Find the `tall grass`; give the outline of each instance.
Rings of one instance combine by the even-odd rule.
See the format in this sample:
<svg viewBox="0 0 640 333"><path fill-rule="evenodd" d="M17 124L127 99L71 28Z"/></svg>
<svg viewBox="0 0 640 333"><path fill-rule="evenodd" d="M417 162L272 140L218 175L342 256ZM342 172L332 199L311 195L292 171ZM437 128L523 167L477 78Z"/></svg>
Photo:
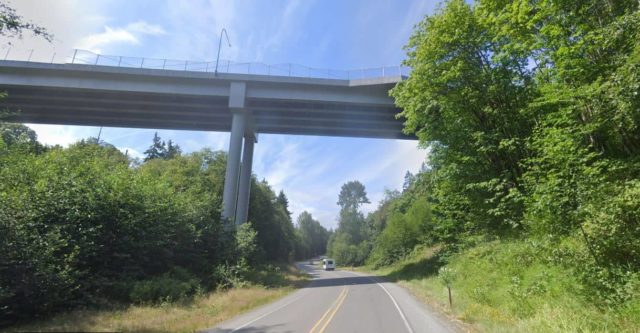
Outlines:
<svg viewBox="0 0 640 333"><path fill-rule="evenodd" d="M212 293L205 296L199 296L187 303L169 303L158 305L137 305L119 309L103 310L78 310L59 315L47 320L10 328L8 332L35 331L78 331L101 332L111 331L134 332L192 332L212 327L219 323L255 307L268 303L288 293L292 288L267 289L257 286L248 287Z"/></svg>
<svg viewBox="0 0 640 333"><path fill-rule="evenodd" d="M261 305L266 304L284 296L304 284L307 279L306 275L291 266L281 265L269 265L265 269L252 271L252 276L239 287L214 292L175 302L163 302L159 304L152 303L140 305L113 305L109 308L91 309L81 309L56 315L48 319L23 324L7 328L7 332L41 331L45 332L60 331L70 331L111 332L115 331L128 332L192 332L213 327L222 322Z"/></svg>

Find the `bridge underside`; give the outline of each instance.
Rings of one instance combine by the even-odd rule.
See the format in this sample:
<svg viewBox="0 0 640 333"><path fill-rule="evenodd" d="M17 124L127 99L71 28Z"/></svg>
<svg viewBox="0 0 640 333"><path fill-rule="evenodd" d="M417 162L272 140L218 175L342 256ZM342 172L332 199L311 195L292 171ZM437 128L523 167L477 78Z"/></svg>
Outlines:
<svg viewBox="0 0 640 333"><path fill-rule="evenodd" d="M157 93L86 90L63 88L14 86L2 85L1 89L8 92L8 97L0 102L3 108L21 111L11 120L32 123L164 129L212 131L230 132L232 118L228 105L228 96L174 95ZM399 111L393 107L358 104L341 104L329 102L290 101L254 98L247 98L246 109L252 114L254 130L258 133L404 139L413 139L401 133L402 123L394 117Z"/></svg>
<svg viewBox="0 0 640 333"><path fill-rule="evenodd" d="M232 132L231 136L224 194L224 216L239 223L245 222L248 205L253 145L257 140L257 133L355 137L395 139L415 139L402 133L402 122L394 118L398 112L388 92L401 78L386 78L358 81L229 74L221 74L79 65L30 63L9 61L0 61L0 91L6 91L9 95L0 101L0 108L19 112L6 120L31 123L75 125Z"/></svg>

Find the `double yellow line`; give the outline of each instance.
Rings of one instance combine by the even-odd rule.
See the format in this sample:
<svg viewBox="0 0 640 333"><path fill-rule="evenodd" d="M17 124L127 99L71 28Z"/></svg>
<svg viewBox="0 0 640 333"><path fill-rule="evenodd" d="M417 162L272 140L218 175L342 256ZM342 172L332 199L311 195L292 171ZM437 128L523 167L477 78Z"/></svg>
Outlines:
<svg viewBox="0 0 640 333"><path fill-rule="evenodd" d="M323 315L317 323L313 327L308 333L323 333L326 328L336 313L343 303L346 298L349 291L348 287L344 287L336 300Z"/></svg>

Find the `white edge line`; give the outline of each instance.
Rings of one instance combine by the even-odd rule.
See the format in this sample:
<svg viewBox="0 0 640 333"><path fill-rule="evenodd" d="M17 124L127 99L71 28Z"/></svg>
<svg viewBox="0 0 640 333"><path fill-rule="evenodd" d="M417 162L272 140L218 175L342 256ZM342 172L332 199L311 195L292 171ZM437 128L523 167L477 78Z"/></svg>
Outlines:
<svg viewBox="0 0 640 333"><path fill-rule="evenodd" d="M380 283L374 278L370 276L362 275L358 274L354 272L350 272L353 274L357 276L364 277L366 277L375 283L382 288L392 301L394 305L399 313L404 323L406 328L409 333L414 333L414 332L405 315L401 309L399 305L395 299L387 289Z"/></svg>
<svg viewBox="0 0 640 333"><path fill-rule="evenodd" d="M385 287L381 284L376 281L372 278L369 278L373 281L379 286L383 289L390 298L391 299L402 318L407 329L409 333L414 333L414 332L403 312L399 306L395 299Z"/></svg>
<svg viewBox="0 0 640 333"><path fill-rule="evenodd" d="M307 293L303 293L298 297L297 297L286 303L280 306L275 309L260 316L230 331L230 333L236 332L237 331L259 320L287 306L303 297Z"/></svg>

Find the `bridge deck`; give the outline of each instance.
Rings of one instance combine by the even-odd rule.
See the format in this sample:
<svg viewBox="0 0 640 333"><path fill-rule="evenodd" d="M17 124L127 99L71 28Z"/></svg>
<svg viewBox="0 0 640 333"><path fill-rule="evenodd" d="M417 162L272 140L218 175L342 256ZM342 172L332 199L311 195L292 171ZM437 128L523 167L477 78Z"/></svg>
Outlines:
<svg viewBox="0 0 640 333"><path fill-rule="evenodd" d="M394 117L399 111L387 93L401 78L395 77L361 80L347 80L266 76L258 75L209 73L70 64L50 64L14 61L0 61L0 90L8 92L8 97L0 101L0 108L20 112L8 120L32 123L212 131L230 131L232 115L229 106L230 83L235 82L246 82L246 98L245 107L249 112L248 131L264 133L406 139L415 139L402 133L402 122Z"/></svg>

